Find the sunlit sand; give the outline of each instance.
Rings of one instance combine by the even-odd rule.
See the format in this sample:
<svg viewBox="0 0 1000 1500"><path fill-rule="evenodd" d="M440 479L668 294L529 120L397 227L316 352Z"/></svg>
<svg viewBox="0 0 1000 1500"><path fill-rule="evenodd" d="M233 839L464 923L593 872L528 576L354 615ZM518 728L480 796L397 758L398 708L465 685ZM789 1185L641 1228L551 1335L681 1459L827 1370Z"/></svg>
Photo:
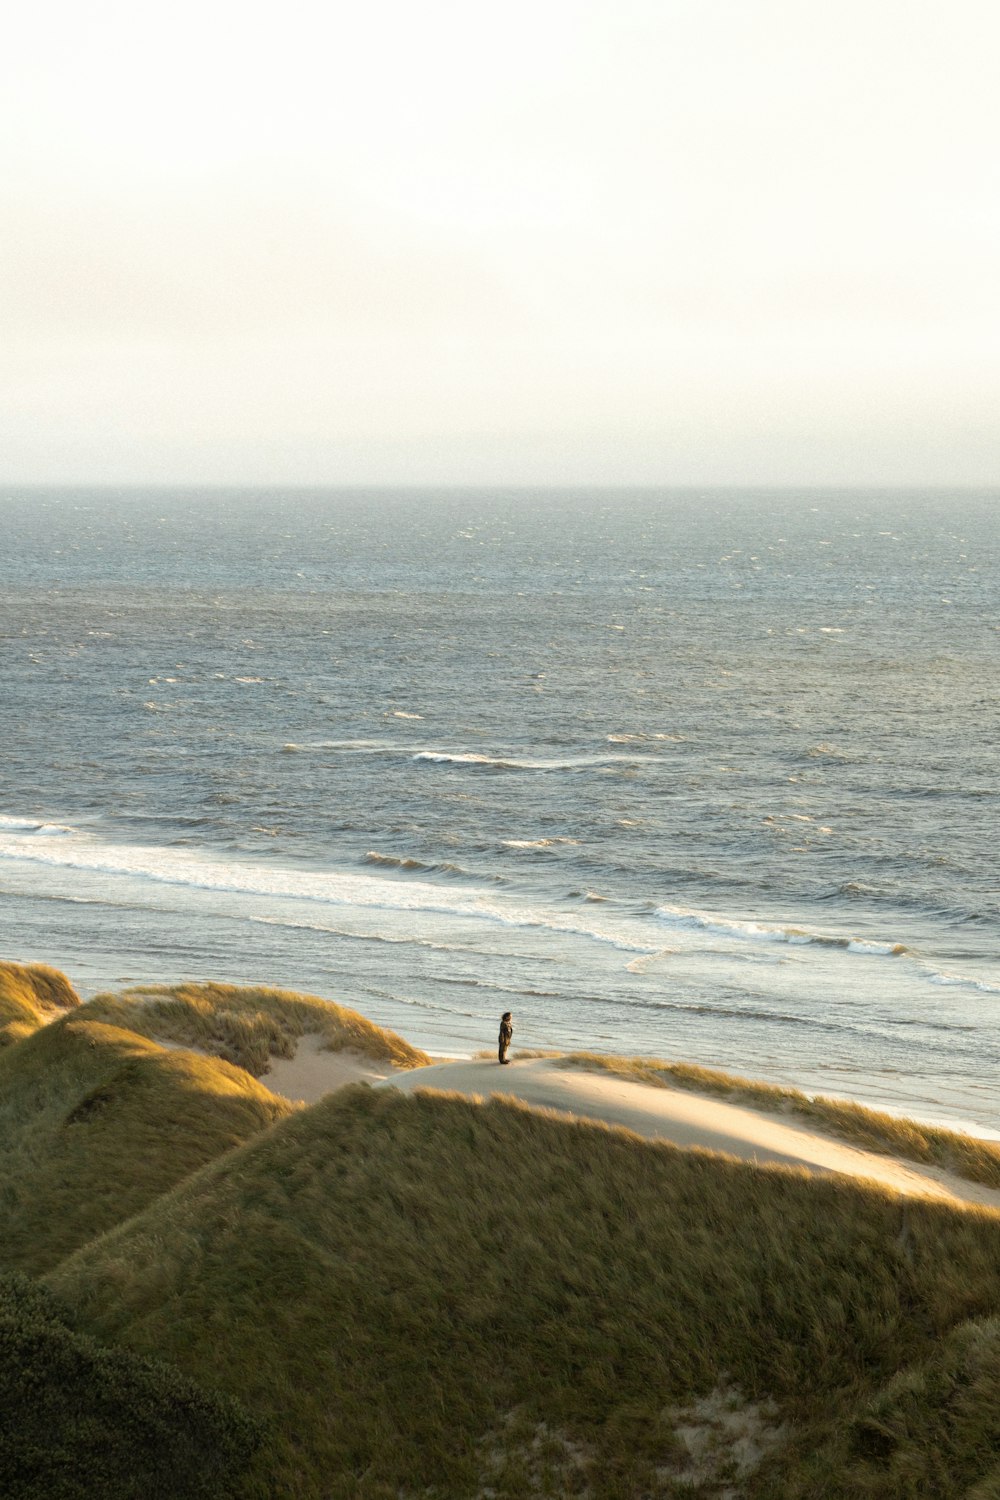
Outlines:
<svg viewBox="0 0 1000 1500"><path fill-rule="evenodd" d="M515 1059L503 1070L494 1060L463 1060L398 1071L356 1053L322 1050L319 1038L304 1037L292 1059L272 1059L269 1072L261 1081L278 1094L311 1103L345 1084L359 1082L396 1087L406 1093L429 1089L483 1099L499 1094L517 1098L529 1106L621 1128L683 1147L718 1152L763 1165L777 1165L874 1181L899 1193L1000 1208L1000 1193L940 1169L861 1150L776 1114L747 1108L685 1090L665 1088L577 1068L566 1069L550 1058Z"/></svg>

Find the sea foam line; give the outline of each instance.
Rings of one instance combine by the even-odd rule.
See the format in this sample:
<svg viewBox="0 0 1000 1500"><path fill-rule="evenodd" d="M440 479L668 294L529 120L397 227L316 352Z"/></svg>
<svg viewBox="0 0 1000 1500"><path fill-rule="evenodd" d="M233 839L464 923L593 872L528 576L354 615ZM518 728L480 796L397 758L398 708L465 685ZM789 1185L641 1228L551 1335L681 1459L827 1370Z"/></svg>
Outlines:
<svg viewBox="0 0 1000 1500"><path fill-rule="evenodd" d="M132 879L191 890L286 901L291 900L372 911L404 912L574 936L634 953L645 953L648 946L627 941L614 933L548 916L543 911L496 905L496 893L470 884L461 895L449 896L440 886L424 880L336 871L313 871L216 861L182 850L154 846L101 844L86 836L42 845L29 833L0 828L0 859L19 860L51 869Z"/></svg>
<svg viewBox="0 0 1000 1500"><path fill-rule="evenodd" d="M79 831L68 825L41 822L34 820L4 816L0 816L0 833L5 832L26 835L49 837L58 837L75 834Z"/></svg>
<svg viewBox="0 0 1000 1500"><path fill-rule="evenodd" d="M745 940L838 948L853 953L873 956L900 957L911 953L905 944L869 940L818 933L792 925L772 926L757 922L726 918L711 914L677 907L664 906L656 908L654 915L661 921L682 929L707 931L721 936Z"/></svg>
<svg viewBox="0 0 1000 1500"><path fill-rule="evenodd" d="M609 754L554 758L535 758L512 756L491 756L476 752L429 750L424 750L410 754L413 762L504 771L574 771L636 764L652 757L637 755L628 756Z"/></svg>
<svg viewBox="0 0 1000 1500"><path fill-rule="evenodd" d="M647 754L626 754L609 752L549 757L519 754L487 753L472 750L430 747L417 748L411 743L360 738L354 739L287 742L281 747L285 753L300 753L308 751L331 751L354 756L396 757L417 765L449 766L468 770L517 772L526 771L549 772L605 769L656 761L658 757Z"/></svg>

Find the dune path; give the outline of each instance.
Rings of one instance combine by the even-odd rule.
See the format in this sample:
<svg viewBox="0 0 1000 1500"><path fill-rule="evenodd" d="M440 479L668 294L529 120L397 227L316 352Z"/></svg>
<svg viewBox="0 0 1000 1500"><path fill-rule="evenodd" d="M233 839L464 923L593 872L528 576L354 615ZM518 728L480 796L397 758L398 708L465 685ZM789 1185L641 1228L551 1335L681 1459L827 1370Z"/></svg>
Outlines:
<svg viewBox="0 0 1000 1500"><path fill-rule="evenodd" d="M696 1147L759 1163L807 1169L817 1173L838 1173L875 1182L903 1194L1000 1209L1000 1192L964 1179L939 1168L859 1149L782 1115L754 1110L690 1091L630 1081L610 1074L560 1067L550 1058L532 1058L502 1067L493 1060L454 1061L398 1073L384 1083L409 1093L426 1089L460 1093L469 1097L512 1096L531 1106L620 1127L685 1148Z"/></svg>

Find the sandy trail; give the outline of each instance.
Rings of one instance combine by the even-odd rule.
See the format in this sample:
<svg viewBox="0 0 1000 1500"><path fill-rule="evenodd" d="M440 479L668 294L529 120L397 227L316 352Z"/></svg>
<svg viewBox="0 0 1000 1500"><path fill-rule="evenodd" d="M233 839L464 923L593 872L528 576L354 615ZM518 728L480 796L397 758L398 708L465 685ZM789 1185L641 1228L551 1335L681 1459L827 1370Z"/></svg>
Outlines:
<svg viewBox="0 0 1000 1500"><path fill-rule="evenodd" d="M361 1081L374 1084L391 1078L394 1071L391 1064L378 1061L361 1053L347 1049L331 1051L325 1047L325 1038L307 1033L300 1038L293 1058L271 1057L268 1072L258 1080L272 1091L290 1100L314 1103L326 1094L347 1084Z"/></svg>
<svg viewBox="0 0 1000 1500"><path fill-rule="evenodd" d="M623 1127L645 1136L667 1140L681 1147L695 1147L725 1153L745 1160L802 1168L818 1173L838 1173L879 1183L899 1193L1000 1209L1000 1192L972 1183L940 1169L862 1150L777 1114L761 1112L688 1091L630 1081L607 1074L558 1067L550 1058L535 1058L502 1066L491 1060L449 1062L395 1074L387 1083L408 1093L429 1088L482 1098L497 1094L513 1096L530 1105Z"/></svg>

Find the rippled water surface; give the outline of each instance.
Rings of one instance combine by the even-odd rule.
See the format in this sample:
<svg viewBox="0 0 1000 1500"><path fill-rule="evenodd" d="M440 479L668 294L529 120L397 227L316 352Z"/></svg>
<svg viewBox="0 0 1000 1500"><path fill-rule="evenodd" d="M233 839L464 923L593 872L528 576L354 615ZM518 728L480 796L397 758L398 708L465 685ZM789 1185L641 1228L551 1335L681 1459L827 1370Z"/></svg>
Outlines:
<svg viewBox="0 0 1000 1500"><path fill-rule="evenodd" d="M0 952L63 966L86 992L127 981L199 977L266 981L334 996L440 1053L491 1046L501 1010L515 1012L515 1043L679 1056L1000 1132L997 686L1000 573L996 494L900 493L234 493L8 493L0 498L0 669L4 747L0 821Z"/></svg>

